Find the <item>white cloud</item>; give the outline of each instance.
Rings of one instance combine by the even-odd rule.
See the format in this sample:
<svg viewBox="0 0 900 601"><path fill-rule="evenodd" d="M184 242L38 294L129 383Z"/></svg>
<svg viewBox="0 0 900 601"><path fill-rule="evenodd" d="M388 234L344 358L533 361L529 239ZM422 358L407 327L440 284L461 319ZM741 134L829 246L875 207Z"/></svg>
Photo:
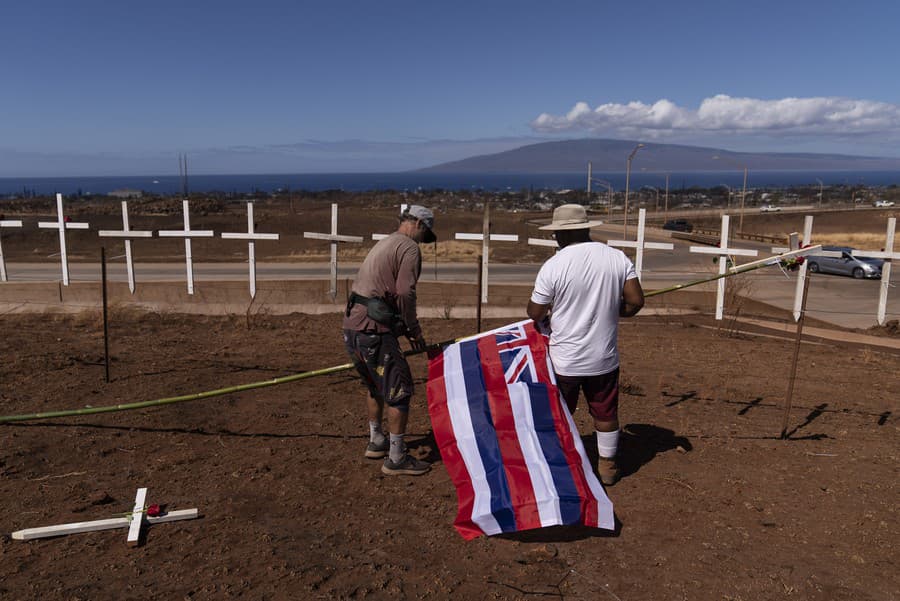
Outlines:
<svg viewBox="0 0 900 601"><path fill-rule="evenodd" d="M602 104L593 109L585 102L579 102L565 115L540 114L531 124L533 131L545 133L583 132L599 135L617 136L622 135L655 138L689 135L727 134L760 135L768 137L789 136L855 136L876 135L893 138L900 137L900 105L881 102L834 97L788 98L769 100L750 98L735 98L725 95L717 95L703 100L697 109L681 107L666 99L661 99L652 104L635 101L624 104Z"/></svg>

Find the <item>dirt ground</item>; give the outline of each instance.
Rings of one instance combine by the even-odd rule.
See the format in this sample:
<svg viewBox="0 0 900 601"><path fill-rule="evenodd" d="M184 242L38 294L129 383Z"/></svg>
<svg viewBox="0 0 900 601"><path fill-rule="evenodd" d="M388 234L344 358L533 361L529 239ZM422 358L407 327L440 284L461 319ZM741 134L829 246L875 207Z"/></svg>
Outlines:
<svg viewBox="0 0 900 601"><path fill-rule="evenodd" d="M874 348L811 341L802 347L788 440L779 440L793 341L718 330L704 317L639 317L621 326L624 479L609 490L619 524L616 532L556 528L464 542L451 526L456 512L456 494L434 446L424 400L425 360L413 359L419 391L413 405L408 443L416 455L435 462L435 469L421 478L383 477L378 462L363 458L366 436L362 388L350 372L205 400L142 410L0 426L0 597L7 599L252 599L343 598L699 600L888 600L898 598L898 400L900 356ZM102 328L98 316L0 315L0 414L115 404L196 392L345 363L337 315L313 316L207 317L118 311L111 324L112 382L104 383ZM175 509L199 507L203 519L152 526L141 547L127 548L124 529L26 542L11 540L8 533L23 528L109 517L129 511L139 486L149 487L149 501ZM425 320L427 337L440 340L472 332L472 320ZM587 414L580 408L575 416L583 434L590 435Z"/></svg>

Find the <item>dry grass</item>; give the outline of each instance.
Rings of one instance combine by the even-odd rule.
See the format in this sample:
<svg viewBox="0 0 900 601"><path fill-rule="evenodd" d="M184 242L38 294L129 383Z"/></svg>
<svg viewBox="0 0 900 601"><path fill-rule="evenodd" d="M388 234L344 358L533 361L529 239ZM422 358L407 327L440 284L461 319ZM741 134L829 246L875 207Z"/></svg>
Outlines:
<svg viewBox="0 0 900 601"><path fill-rule="evenodd" d="M860 249L869 250L874 250L881 249L885 243L885 234L842 232L836 232L821 234L817 235L814 230L813 235L813 243L818 244L840 246L847 246Z"/></svg>

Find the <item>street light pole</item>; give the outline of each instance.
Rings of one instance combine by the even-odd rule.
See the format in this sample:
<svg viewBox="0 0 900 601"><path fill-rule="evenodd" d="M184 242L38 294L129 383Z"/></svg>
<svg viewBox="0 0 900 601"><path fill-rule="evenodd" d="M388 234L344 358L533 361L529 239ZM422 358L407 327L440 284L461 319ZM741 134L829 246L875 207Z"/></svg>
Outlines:
<svg viewBox="0 0 900 601"><path fill-rule="evenodd" d="M817 178L816 179L820 186L819 199L819 206L821 207L823 203L823 182L821 179Z"/></svg>
<svg viewBox="0 0 900 601"><path fill-rule="evenodd" d="M628 157L626 165L626 183L624 201L623 228L623 236L627 241L627 226L628 204L629 193L630 175L632 161L638 150L645 145L641 143L638 143Z"/></svg>
<svg viewBox="0 0 900 601"><path fill-rule="evenodd" d="M745 165L744 170L743 186L741 198L741 209L739 221L739 232L743 233L743 222L744 212L746 193L748 174L748 169Z"/></svg>
<svg viewBox="0 0 900 601"><path fill-rule="evenodd" d="M611 211L613 199L613 187L608 181L600 179L592 179L591 181L599 183L603 185L607 188L608 192L608 219L611 218Z"/></svg>
<svg viewBox="0 0 900 601"><path fill-rule="evenodd" d="M664 209L664 221L667 221L668 204L669 194L669 178L670 174L667 173L666 176L665 202Z"/></svg>

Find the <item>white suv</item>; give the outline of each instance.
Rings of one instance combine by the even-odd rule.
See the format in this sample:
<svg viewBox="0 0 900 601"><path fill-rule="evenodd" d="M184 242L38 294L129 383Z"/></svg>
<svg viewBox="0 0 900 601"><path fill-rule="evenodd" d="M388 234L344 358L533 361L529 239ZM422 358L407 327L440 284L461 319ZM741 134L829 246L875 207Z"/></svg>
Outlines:
<svg viewBox="0 0 900 601"><path fill-rule="evenodd" d="M892 207L895 205L894 201L882 200L876 200L874 203L874 207L879 208L883 208Z"/></svg>
<svg viewBox="0 0 900 601"><path fill-rule="evenodd" d="M779 206L774 205L770 205L766 204L768 205L762 205L760 208L760 212L766 213L767 212L781 212L782 208Z"/></svg>

